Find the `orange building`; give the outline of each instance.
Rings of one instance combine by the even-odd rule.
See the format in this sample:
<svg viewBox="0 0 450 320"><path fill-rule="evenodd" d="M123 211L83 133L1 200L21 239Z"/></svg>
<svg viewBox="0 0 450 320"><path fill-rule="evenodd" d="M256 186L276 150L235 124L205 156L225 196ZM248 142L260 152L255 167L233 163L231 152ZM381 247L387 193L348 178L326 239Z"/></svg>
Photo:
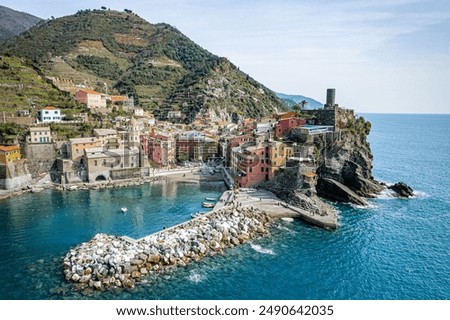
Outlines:
<svg viewBox="0 0 450 320"><path fill-rule="evenodd" d="M17 161L21 158L21 155L19 146L0 146L0 164L6 164Z"/></svg>

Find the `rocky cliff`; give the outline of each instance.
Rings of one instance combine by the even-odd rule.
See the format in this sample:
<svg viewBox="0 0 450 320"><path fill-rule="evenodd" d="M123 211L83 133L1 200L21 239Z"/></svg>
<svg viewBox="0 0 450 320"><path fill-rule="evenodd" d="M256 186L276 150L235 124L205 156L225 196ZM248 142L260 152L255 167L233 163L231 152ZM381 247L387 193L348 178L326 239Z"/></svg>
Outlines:
<svg viewBox="0 0 450 320"><path fill-rule="evenodd" d="M372 125L362 117L355 116L353 110L338 109L335 114L335 131L326 133L309 135L300 134L297 130L292 132L290 139L300 145L304 145L306 149L315 151L303 156L309 156L315 160L310 163L288 163L287 168L282 171L272 180L262 185L262 187L273 192L285 201L311 211L315 211L319 214L332 214L333 210L328 204L322 202L319 197L325 198L334 201L352 203L359 205L367 205L365 198L374 197L387 187L385 185L375 180L372 175L372 161L373 157L367 138ZM405 194L412 195L412 191L400 193L396 191L401 196Z"/></svg>
<svg viewBox="0 0 450 320"><path fill-rule="evenodd" d="M372 162L373 156L367 138L371 128L371 124L362 117L356 117L352 111L346 110L338 110L336 121L336 134L333 140L326 143L319 139L315 141L319 152L317 173L319 177L318 181L317 190L319 195L332 200L356 203L364 205L366 201L360 197L373 197L385 188L372 177Z"/></svg>

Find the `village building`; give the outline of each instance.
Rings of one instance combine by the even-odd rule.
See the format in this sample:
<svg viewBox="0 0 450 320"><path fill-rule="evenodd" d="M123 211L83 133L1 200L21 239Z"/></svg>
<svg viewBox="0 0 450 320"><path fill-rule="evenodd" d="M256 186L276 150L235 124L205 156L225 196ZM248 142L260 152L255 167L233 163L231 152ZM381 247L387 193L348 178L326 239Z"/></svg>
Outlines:
<svg viewBox="0 0 450 320"><path fill-rule="evenodd" d="M176 141L176 156L178 160L186 159L192 161L205 161L211 158L216 156L218 153L218 143L216 140L206 137L204 133L195 131L188 131L178 137Z"/></svg>
<svg viewBox="0 0 450 320"><path fill-rule="evenodd" d="M155 133L153 132L148 135L141 135L141 144L143 147L144 152L147 156L149 160L151 165L156 166L166 166L175 163L175 148L176 144L175 140L172 135L167 134Z"/></svg>
<svg viewBox="0 0 450 320"><path fill-rule="evenodd" d="M48 106L39 111L38 116L39 121L43 123L57 122L61 122L62 118L60 109L50 106Z"/></svg>
<svg viewBox="0 0 450 320"><path fill-rule="evenodd" d="M140 177L140 159L139 152L127 148L106 150L96 147L98 148L88 148L84 149L84 159L87 176L89 182L109 180L114 179L133 178Z"/></svg>
<svg viewBox="0 0 450 320"><path fill-rule="evenodd" d="M17 161L21 159L21 154L20 147L18 146L6 146L0 145L0 164L6 165Z"/></svg>
<svg viewBox="0 0 450 320"><path fill-rule="evenodd" d="M27 142L31 144L45 144L52 143L53 141L50 127L46 126L47 127L30 127L29 129L30 133L27 137Z"/></svg>
<svg viewBox="0 0 450 320"><path fill-rule="evenodd" d="M231 172L234 177L234 185L238 187L254 187L265 181L272 179L276 172L276 171L285 166L288 150L290 155L293 152L291 148L286 148L286 145L280 142L271 142L265 141L261 142L248 142L232 149L231 158Z"/></svg>
<svg viewBox="0 0 450 320"><path fill-rule="evenodd" d="M75 96L75 100L86 105L89 109L94 108L106 108L107 104L106 97L107 96L103 94L93 90L87 89L81 89L76 92Z"/></svg>
<svg viewBox="0 0 450 320"><path fill-rule="evenodd" d="M67 154L69 159L74 160L81 160L84 154L84 150L88 148L95 148L102 147L101 141L98 138L94 137L89 137L85 138L77 138L69 139L67 146Z"/></svg>
<svg viewBox="0 0 450 320"><path fill-rule="evenodd" d="M105 148L106 149L115 149L122 148L123 146L123 141L119 136L118 131L115 129L94 129L94 136L100 140L101 146Z"/></svg>
<svg viewBox="0 0 450 320"><path fill-rule="evenodd" d="M294 117L290 117L292 118L282 118L275 124L274 129L274 135L276 138L280 138L288 134L295 128L297 128L306 124L306 119L302 118Z"/></svg>

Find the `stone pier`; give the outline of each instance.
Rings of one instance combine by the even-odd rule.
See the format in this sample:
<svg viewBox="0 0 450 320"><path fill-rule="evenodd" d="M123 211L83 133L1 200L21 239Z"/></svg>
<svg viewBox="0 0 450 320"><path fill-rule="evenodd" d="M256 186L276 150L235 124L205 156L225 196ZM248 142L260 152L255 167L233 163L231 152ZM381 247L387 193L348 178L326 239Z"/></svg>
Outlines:
<svg viewBox="0 0 450 320"><path fill-rule="evenodd" d="M126 237L111 236L104 234L97 234L91 241L83 243L69 251L64 258L63 266L65 279L75 283L76 289L92 288L103 290L118 288L132 288L141 281L144 276L150 273L160 272L175 266L185 266L191 262L200 260L203 256L210 256L220 253L225 249L242 244L253 238L267 234L271 217L259 209L246 207L229 206L203 215L184 223L137 240Z"/></svg>

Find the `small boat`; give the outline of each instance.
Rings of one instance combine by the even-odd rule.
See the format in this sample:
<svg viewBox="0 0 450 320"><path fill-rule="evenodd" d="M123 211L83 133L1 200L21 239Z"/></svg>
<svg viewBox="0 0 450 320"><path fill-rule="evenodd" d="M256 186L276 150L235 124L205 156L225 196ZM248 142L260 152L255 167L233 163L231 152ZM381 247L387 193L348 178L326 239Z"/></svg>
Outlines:
<svg viewBox="0 0 450 320"><path fill-rule="evenodd" d="M191 214L191 217L194 218L201 216L204 212L198 212Z"/></svg>
<svg viewBox="0 0 450 320"><path fill-rule="evenodd" d="M127 208L126 207L122 207L121 210L123 213L127 212Z"/></svg>
<svg viewBox="0 0 450 320"><path fill-rule="evenodd" d="M79 188L77 187L79 186L73 185L71 186L70 187L69 185L68 190L73 191Z"/></svg>
<svg viewBox="0 0 450 320"><path fill-rule="evenodd" d="M202 207L208 208L212 208L216 205L214 203L204 202L202 203Z"/></svg>
<svg viewBox="0 0 450 320"><path fill-rule="evenodd" d="M215 198L210 198L206 197L205 200L210 201L217 201L217 199Z"/></svg>

